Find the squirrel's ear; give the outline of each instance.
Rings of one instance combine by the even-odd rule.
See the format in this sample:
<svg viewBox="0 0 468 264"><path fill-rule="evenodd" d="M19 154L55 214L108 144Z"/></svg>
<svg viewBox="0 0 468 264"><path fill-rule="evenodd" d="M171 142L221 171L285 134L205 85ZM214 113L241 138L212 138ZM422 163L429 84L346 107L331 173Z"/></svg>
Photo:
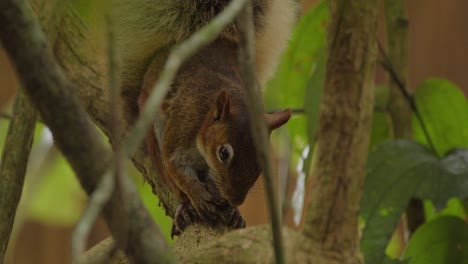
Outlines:
<svg viewBox="0 0 468 264"><path fill-rule="evenodd" d="M284 110L272 113L273 114L265 114L265 118L267 123L267 127L268 127L270 133L275 129L280 127L283 125L290 119L291 115L291 111L289 108Z"/></svg>
<svg viewBox="0 0 468 264"><path fill-rule="evenodd" d="M216 101L216 103L214 117L215 120L223 119L229 114L230 110L230 100L228 95L226 91L222 90L218 95Z"/></svg>

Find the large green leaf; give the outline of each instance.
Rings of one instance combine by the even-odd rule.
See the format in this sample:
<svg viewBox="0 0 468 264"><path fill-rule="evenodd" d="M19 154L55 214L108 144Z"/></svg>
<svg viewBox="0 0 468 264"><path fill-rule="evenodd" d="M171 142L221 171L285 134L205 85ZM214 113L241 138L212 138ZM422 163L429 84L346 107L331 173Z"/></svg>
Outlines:
<svg viewBox="0 0 468 264"><path fill-rule="evenodd" d="M456 150L449 152L447 156L436 164L427 165L434 168L429 174L420 176L425 177L424 183L417 189L415 195L420 198L431 200L438 209L439 209L445 206L447 201L452 197L464 198L464 197L468 196L468 149L456 149Z"/></svg>
<svg viewBox="0 0 468 264"><path fill-rule="evenodd" d="M440 217L421 226L415 233L410 240L404 257L410 259L409 264L468 264L468 223L465 221L459 218L451 216L443 216L445 217Z"/></svg>
<svg viewBox="0 0 468 264"><path fill-rule="evenodd" d="M421 84L417 89L415 95L415 99L416 105L421 115L423 121L428 131L431 140L439 157L443 156L450 150L456 147L468 147L468 104L466 99L461 90L449 81L441 79L428 79ZM413 118L413 123L415 139L427 145L427 139L423 132L420 122L415 118Z"/></svg>
<svg viewBox="0 0 468 264"><path fill-rule="evenodd" d="M265 93L265 102L268 109L279 108L302 108L306 105L305 109L307 116L310 112L308 106L319 108L317 90L321 88L321 81L315 78L313 74L325 64L320 58L324 57L325 35L325 28L328 15L328 9L324 0L301 18L293 33L289 46L283 56L277 72L275 76L268 84ZM309 143L309 139L314 136L307 135L308 121L304 116L295 116L286 124L292 144L292 157L293 163L297 162L304 148ZM310 83L320 83L311 88Z"/></svg>
<svg viewBox="0 0 468 264"><path fill-rule="evenodd" d="M437 211L431 201L426 200L424 201L424 205L425 215L426 221L430 221L433 220L438 217L445 216L451 216L458 217L462 219L468 219L468 213L465 209L462 200L457 198L451 198L447 203L446 207L443 209L439 211Z"/></svg>
<svg viewBox="0 0 468 264"><path fill-rule="evenodd" d="M361 205L361 213L366 222L361 247L367 263L382 263L385 256L384 251L394 229L410 198L415 197L432 200L436 206L443 206L449 198L454 196L461 197L467 195L468 185L468 150L464 149L451 153L441 161L430 151L425 147L416 143L407 141L389 141L380 146L371 154L368 164L368 172Z"/></svg>
<svg viewBox="0 0 468 264"><path fill-rule="evenodd" d="M318 56L316 66L308 82L306 89L304 108L306 114L307 120L307 134L309 149L314 150L315 146L316 139L316 135L318 131L319 126L320 108L320 104L323 88L325 76L326 60L325 48L324 46ZM304 163L303 170L307 175L309 171L314 151L308 151L307 157Z"/></svg>
<svg viewBox="0 0 468 264"><path fill-rule="evenodd" d="M328 10L325 2L323 1L302 17L294 31L289 45L283 56L277 72L274 78L268 83L266 91L269 103L277 107L302 107L304 103L305 88L317 62L317 57L323 50L325 42L325 27L328 16Z"/></svg>

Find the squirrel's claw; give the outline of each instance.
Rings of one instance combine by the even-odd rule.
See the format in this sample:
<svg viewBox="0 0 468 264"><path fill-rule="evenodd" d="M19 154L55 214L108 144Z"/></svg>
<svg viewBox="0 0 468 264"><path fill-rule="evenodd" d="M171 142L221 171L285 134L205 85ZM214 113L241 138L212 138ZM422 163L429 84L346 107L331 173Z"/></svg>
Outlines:
<svg viewBox="0 0 468 264"><path fill-rule="evenodd" d="M239 208L233 208L231 215L227 223L227 225L232 227L236 229L239 228L245 228L246 224L246 222L245 220L240 213L241 212L237 209Z"/></svg>
<svg viewBox="0 0 468 264"><path fill-rule="evenodd" d="M184 231L186 227L196 221L197 219L198 214L194 207L189 203L191 202L183 202L178 205L171 230L171 238L175 237L173 236L178 236Z"/></svg>
<svg viewBox="0 0 468 264"><path fill-rule="evenodd" d="M194 208L190 202L181 202L177 208L173 223L171 230L171 238L174 238L174 236L180 236L187 226L201 219L202 221L214 224L216 224L215 220L219 220L220 211L218 211L216 215L208 213L203 211L199 212ZM236 229L241 228L245 228L246 224L245 220L242 216L238 208L231 208L232 210L228 214L225 224ZM215 215L216 219L212 220L213 219L213 215Z"/></svg>
<svg viewBox="0 0 468 264"><path fill-rule="evenodd" d="M182 232L176 225L175 222L174 222L171 229L171 237L173 240L175 236L180 236Z"/></svg>
<svg viewBox="0 0 468 264"><path fill-rule="evenodd" d="M206 189L201 189L204 191L197 193L196 199L191 201L193 206L196 210L201 220L208 223L212 224L216 224L222 219L221 215L229 206L229 205L226 199L222 198L218 195L207 192Z"/></svg>

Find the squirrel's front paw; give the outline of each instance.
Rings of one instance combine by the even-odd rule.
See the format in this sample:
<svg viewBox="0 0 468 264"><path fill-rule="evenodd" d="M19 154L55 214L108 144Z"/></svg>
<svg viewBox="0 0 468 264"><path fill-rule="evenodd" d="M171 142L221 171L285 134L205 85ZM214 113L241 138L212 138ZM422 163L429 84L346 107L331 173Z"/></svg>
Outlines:
<svg viewBox="0 0 468 264"><path fill-rule="evenodd" d="M202 221L214 224L218 223L222 217L221 216L229 207L227 200L217 195L213 195L210 193L205 191L198 194L196 199L192 199L192 204L195 208Z"/></svg>
<svg viewBox="0 0 468 264"><path fill-rule="evenodd" d="M244 218L242 216L238 208L232 208L232 210L229 215L228 213L228 218L226 223L227 225L236 229L241 228L245 228L246 226L246 222Z"/></svg>
<svg viewBox="0 0 468 264"><path fill-rule="evenodd" d="M194 222L198 220L198 214L196 210L190 203L191 202L183 202L178 205L171 230L171 238L175 237L173 236L178 236L184 231L187 226Z"/></svg>

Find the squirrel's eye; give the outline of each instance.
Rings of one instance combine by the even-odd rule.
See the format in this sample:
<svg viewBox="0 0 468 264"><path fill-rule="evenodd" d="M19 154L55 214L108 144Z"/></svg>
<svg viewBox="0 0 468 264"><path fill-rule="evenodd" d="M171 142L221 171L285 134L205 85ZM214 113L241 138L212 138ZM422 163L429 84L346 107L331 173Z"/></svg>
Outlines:
<svg viewBox="0 0 468 264"><path fill-rule="evenodd" d="M229 159L229 152L227 148L223 146L222 146L219 151L219 156L222 161L225 161Z"/></svg>
<svg viewBox="0 0 468 264"><path fill-rule="evenodd" d="M225 163L231 159L232 159L234 153L232 148L231 145L227 144L223 144L225 145L220 146L217 153L218 159L220 162Z"/></svg>

